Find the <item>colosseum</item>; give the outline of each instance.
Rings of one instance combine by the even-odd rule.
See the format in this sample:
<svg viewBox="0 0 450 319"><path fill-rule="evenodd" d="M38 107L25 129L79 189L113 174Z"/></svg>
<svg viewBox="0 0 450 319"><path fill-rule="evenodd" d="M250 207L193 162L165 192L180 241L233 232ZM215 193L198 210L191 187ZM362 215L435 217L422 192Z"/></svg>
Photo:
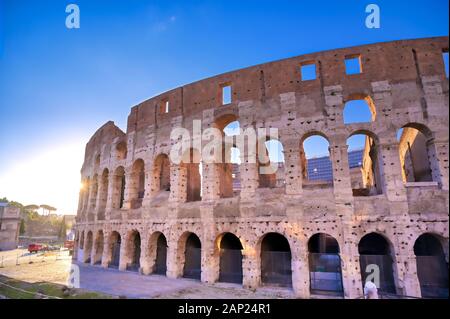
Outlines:
<svg viewBox="0 0 450 319"><path fill-rule="evenodd" d="M219 75L179 87L149 99L131 108L125 133L110 121L98 129L86 145L77 218L74 260L102 267L138 272L142 275L158 274L173 278L186 277L206 283L230 282L252 290L262 286L275 286L290 289L297 298L327 297L358 298L362 296L365 279L375 280L381 293L416 297L448 297L449 220L448 216L449 202L448 159L449 85L444 58L448 53L448 36L372 44L308 54L255 66ZM170 133L181 126L191 132L195 122L201 123L201 130L215 128L224 135L231 124L239 128L234 138L249 128L278 128L278 140L270 136L259 138L259 145L272 142L280 148L283 158L275 164L276 169L263 174L261 168L270 164L269 147L265 147L267 161L250 162L234 143L220 142L225 155L238 151L241 161L204 162L195 140L181 162L174 162L169 155L176 141ZM329 177L314 178L310 157L305 153L304 142L311 137L323 138L328 144ZM368 108L371 117L365 121L347 121L346 108L355 100ZM350 165L348 138L361 134L365 141L357 165Z"/></svg>

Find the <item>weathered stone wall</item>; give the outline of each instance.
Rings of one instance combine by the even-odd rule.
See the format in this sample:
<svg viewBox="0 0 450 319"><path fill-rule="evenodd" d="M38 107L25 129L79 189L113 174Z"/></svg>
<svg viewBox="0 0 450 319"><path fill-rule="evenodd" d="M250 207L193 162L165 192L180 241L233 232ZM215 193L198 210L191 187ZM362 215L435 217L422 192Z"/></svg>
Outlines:
<svg viewBox="0 0 450 319"><path fill-rule="evenodd" d="M413 247L416 239L424 233L433 233L441 238L448 263L448 79L445 74L441 52L448 49L448 37L440 37L375 44L315 53L260 65L220 75L183 86L147 100L131 109L125 134L110 121L97 131L86 146L85 161L81 172L82 180L88 187L81 191L77 221L78 247L82 236L85 247L89 231L95 239L102 230L102 265L107 267L110 259L110 238L113 230L121 236L120 269L125 269L130 258L127 243L132 230L138 231L141 238L141 271L146 274L151 273L155 262L155 234L163 233L167 240L167 276L178 277L182 275L186 235L193 232L200 238L202 247L202 282L218 281L218 263L217 240L223 233L230 232L239 238L243 247L243 287L255 288L261 285L261 241L267 233L276 232L288 238L292 256L292 286L297 297L310 297L310 278L308 262L308 241L314 234L325 233L334 237L339 245L344 296L351 299L363 295L358 243L364 235L374 232L382 235L390 243L397 294L421 296ZM258 183L258 165L244 162L240 166L240 192L229 198L221 198L220 169L209 163L202 166L202 201L186 202L187 168L170 162L170 191L158 191L161 178L158 172L158 155L169 154L174 141L170 140L170 131L180 126L192 130L193 120L202 120L202 128L214 127L226 117L238 119L241 129L278 127L285 158L284 186L273 188L259 188ZM353 196L346 141L349 136L362 131L376 141L381 192L372 196ZM430 183L407 183L403 182L397 131L404 126L419 128L427 134L433 179ZM301 149L302 141L312 134L320 134L328 139L334 179L332 184L308 183L304 180L305 162ZM376 111L373 122L343 124L343 110L346 102L356 98L369 99ZM138 183L132 167L137 160L144 161L145 191L140 208L131 208ZM345 75L344 58L360 55L363 70L361 74ZM306 62L316 64L317 79L309 81L300 81L299 66ZM122 207L118 204L119 188L116 177L119 170L124 172L126 183ZM221 86L232 85L232 103L221 106ZM95 243L83 248L93 263L99 259ZM161 112L161 103L170 102L169 112ZM122 149L126 144L126 157Z"/></svg>
<svg viewBox="0 0 450 319"><path fill-rule="evenodd" d="M18 207L6 206L2 206L0 209L0 250L7 250L16 249L18 244L19 238L20 216L20 210Z"/></svg>

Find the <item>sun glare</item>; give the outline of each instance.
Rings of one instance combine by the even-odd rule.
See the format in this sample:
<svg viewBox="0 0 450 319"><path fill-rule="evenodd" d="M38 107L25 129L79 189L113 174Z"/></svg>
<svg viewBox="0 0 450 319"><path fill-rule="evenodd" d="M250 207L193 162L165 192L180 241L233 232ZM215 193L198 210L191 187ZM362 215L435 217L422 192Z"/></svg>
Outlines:
<svg viewBox="0 0 450 319"><path fill-rule="evenodd" d="M19 163L7 170L5 174L0 176L0 195L12 200L18 201L25 205L34 204L38 205L43 204L47 204L57 208L57 213L62 214L75 214L77 209L78 197L80 186L80 168L82 164L84 151L82 143L61 146L36 154L32 157Z"/></svg>

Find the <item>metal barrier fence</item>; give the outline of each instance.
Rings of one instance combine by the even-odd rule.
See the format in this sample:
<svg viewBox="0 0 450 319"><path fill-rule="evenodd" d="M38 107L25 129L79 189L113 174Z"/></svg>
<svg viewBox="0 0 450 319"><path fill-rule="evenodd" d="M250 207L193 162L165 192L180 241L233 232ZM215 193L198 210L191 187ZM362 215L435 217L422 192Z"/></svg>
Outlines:
<svg viewBox="0 0 450 319"><path fill-rule="evenodd" d="M422 296L425 298L449 298L449 282L448 267L443 256L416 256L417 266L417 271L420 284Z"/></svg>
<svg viewBox="0 0 450 319"><path fill-rule="evenodd" d="M396 290L394 280L392 263L393 263L391 256L387 255L365 255L361 254L360 257L360 262L362 278L362 282L365 283L367 277L371 273L366 273L366 269L368 265L377 265L380 271L379 274L380 276L379 291L390 294L396 294Z"/></svg>
<svg viewBox="0 0 450 319"><path fill-rule="evenodd" d="M242 283L243 279L242 260L243 258L241 250L231 249L220 249L220 266L219 281L222 282L238 283Z"/></svg>
<svg viewBox="0 0 450 319"><path fill-rule="evenodd" d="M292 286L291 254L291 252L281 251L261 251L261 279L263 284L275 285L279 286L288 287Z"/></svg>
<svg viewBox="0 0 450 319"><path fill-rule="evenodd" d="M184 268L183 277L188 278L201 280L201 248L187 247L186 246L185 257L185 263Z"/></svg>
<svg viewBox="0 0 450 319"><path fill-rule="evenodd" d="M310 283L311 291L316 293L325 292L330 292L339 294L343 293L342 277L341 272L341 263L339 254L311 253L309 255Z"/></svg>

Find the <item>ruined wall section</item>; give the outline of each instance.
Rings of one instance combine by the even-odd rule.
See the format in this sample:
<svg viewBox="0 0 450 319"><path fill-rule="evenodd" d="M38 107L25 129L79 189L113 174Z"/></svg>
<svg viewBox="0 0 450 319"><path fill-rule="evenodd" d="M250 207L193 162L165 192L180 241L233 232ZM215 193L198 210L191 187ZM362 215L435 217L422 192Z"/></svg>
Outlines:
<svg viewBox="0 0 450 319"><path fill-rule="evenodd" d="M442 52L448 49L448 37L433 38L382 43L315 53L264 64L220 75L183 86L149 99L132 108L128 120L126 139L128 151L126 161L111 160L95 167L93 160L97 153L107 154L108 147L113 148L117 140L125 138L118 133L109 140L97 139L86 148L86 159L82 172L83 179L100 173L107 167L111 173L119 166L125 167L127 184L126 199L133 178L132 165L138 158L145 162L146 188L142 208L111 210L105 221L91 221L78 217L77 230L103 230L106 238L115 229L125 238L131 229L139 229L142 235L160 231L165 233L171 249L168 253L168 276L179 277L180 254L175 245L187 231L196 233L202 241L202 281L214 282L217 261L214 251L215 238L225 231L233 232L242 240L244 247L244 287L257 287L260 282L258 246L263 235L268 232L282 233L290 241L293 257L293 288L298 296L308 297L307 280L307 241L313 234L321 232L332 235L338 241L341 251L343 283L346 298L360 296L362 292L359 264L358 241L368 232L377 232L389 239L395 252L397 289L407 295L420 296L412 244L421 233L428 232L438 234L447 240L447 261L448 250L448 79L445 75ZM203 169L202 201L186 203L183 189L186 185L186 175L179 165L170 165L171 194L152 192L155 187L154 164L159 153L169 154L172 144L170 133L173 128L182 127L192 131L192 120L202 120L203 129L214 125L215 121L224 116L234 116L240 123L241 128L278 127L284 149L286 187L272 189L258 188L257 165L245 163L240 165L241 191L239 197L218 198L218 179L214 169L205 165ZM405 185L402 179L397 131L410 122L429 128L434 147L430 158L435 159L435 183L424 185ZM377 142L382 194L365 197L353 197L347 154L346 138L358 132L367 134ZM333 165L333 185L308 185L302 178L301 142L314 132L326 137L330 145L330 155ZM376 115L374 122L343 124L343 112L346 101L368 97L375 107ZM345 75L344 58L361 56L362 74ZM301 81L299 70L302 63L316 64L316 80ZM221 89L223 85L232 85L232 103L221 106ZM164 112L163 104L169 100L169 112Z"/></svg>

